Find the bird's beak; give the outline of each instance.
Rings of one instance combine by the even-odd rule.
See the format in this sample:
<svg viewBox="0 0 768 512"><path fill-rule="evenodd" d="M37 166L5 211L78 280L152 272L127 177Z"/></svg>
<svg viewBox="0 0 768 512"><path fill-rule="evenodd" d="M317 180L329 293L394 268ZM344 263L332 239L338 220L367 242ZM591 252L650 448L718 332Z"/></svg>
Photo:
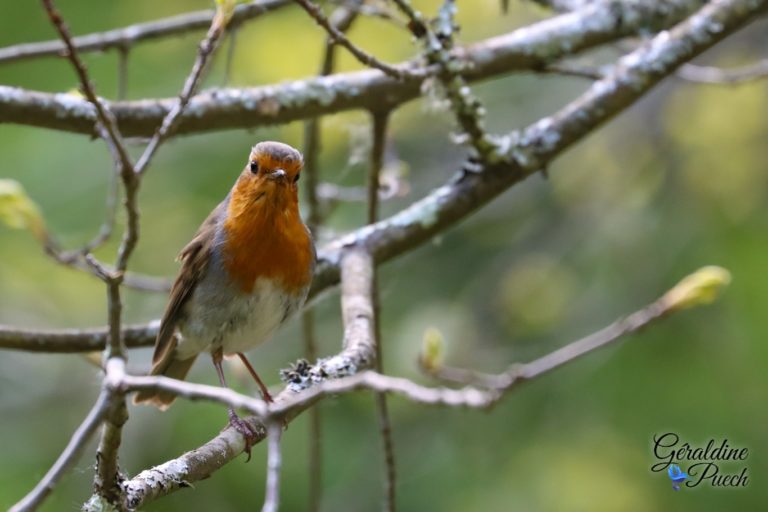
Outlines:
<svg viewBox="0 0 768 512"><path fill-rule="evenodd" d="M269 179L281 182L285 180L286 176L286 172L282 169L276 169L268 175Z"/></svg>

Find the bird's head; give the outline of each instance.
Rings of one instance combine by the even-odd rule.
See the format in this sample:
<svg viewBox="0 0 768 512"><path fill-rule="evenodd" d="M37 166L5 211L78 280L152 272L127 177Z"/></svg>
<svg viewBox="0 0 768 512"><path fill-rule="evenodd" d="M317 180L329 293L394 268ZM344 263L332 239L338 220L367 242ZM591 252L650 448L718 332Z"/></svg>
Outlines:
<svg viewBox="0 0 768 512"><path fill-rule="evenodd" d="M268 207L276 207L280 209L298 203L298 182L303 165L303 159L301 153L292 147L283 143L271 141L257 143L252 149L245 167L233 189L233 199L250 206L260 203Z"/></svg>

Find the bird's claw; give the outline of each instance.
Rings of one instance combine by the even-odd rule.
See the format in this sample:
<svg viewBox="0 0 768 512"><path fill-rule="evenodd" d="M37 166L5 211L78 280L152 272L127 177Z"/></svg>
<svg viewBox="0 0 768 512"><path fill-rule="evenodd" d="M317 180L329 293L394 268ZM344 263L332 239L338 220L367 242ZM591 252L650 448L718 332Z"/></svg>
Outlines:
<svg viewBox="0 0 768 512"><path fill-rule="evenodd" d="M245 444L244 451L248 456L245 462L249 462L251 458L251 449L258 437L258 432L246 421L241 418L232 410L229 415L229 425L244 437Z"/></svg>

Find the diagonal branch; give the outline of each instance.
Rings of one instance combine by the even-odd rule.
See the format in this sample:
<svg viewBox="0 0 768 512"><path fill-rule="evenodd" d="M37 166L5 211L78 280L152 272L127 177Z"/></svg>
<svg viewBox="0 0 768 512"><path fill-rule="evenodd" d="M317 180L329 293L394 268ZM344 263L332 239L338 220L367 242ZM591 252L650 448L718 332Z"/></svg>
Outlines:
<svg viewBox="0 0 768 512"><path fill-rule="evenodd" d="M68 444L55 463L38 483L33 490L11 508L9 512L25 512L35 510L40 506L43 501L53 490L63 476L77 461L88 442L93 436L107 411L109 404L107 391L103 390L95 403L81 424L73 434Z"/></svg>
<svg viewBox="0 0 768 512"><path fill-rule="evenodd" d="M415 76L410 70L392 66L381 61L372 55L359 48L351 42L344 32L334 25L323 13L320 7L310 0L293 0L298 4L326 31L333 42L345 48L362 64L379 70L385 74L396 79L402 79Z"/></svg>
<svg viewBox="0 0 768 512"><path fill-rule="evenodd" d="M225 13L225 9L220 8L212 21L206 36L199 45L197 55L191 71L185 81L183 88L173 106L165 116L136 164L135 172L139 175L143 174L152 158L162 142L168 138L177 126L181 116L198 88L203 75L217 47L222 35L231 19L231 13Z"/></svg>

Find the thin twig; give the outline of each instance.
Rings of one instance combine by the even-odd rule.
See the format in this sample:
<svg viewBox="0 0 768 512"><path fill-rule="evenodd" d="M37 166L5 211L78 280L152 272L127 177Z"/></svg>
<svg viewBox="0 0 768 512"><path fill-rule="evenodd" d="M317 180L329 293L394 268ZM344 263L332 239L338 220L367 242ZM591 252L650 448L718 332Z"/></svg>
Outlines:
<svg viewBox="0 0 768 512"><path fill-rule="evenodd" d="M100 247L110 239L115 226L119 192L119 177L116 172L111 174L105 207L105 217L97 235L78 252L82 253L89 253ZM115 170L120 169L116 165Z"/></svg>
<svg viewBox="0 0 768 512"><path fill-rule="evenodd" d="M304 126L304 155L305 159L304 174L306 178L305 188L308 207L308 226L316 240L322 219L318 196L319 168L319 154L321 146L320 118L307 120ZM322 495L322 448L321 444L322 434L321 409L315 406L309 413L308 481L308 512L319 512ZM315 319L311 309L306 309L302 316L302 328L305 348L304 352L307 360L314 361L317 356L317 342L315 332ZM352 9L362 2L357 0L337 8L330 17L330 23L339 31L346 32L357 17L357 12ZM329 35L325 43L325 48L318 76L327 76L333 72L335 61L336 45Z"/></svg>
<svg viewBox="0 0 768 512"><path fill-rule="evenodd" d="M139 216L137 205L138 178L134 175L134 168L113 115L97 96L90 82L87 70L77 53L68 29L51 0L42 0L45 10L67 49L67 56L78 74L82 91L96 110L99 122L98 130L107 144L126 191L124 203L128 221L118 253L114 273L110 271L88 252L84 254L85 261L106 284L109 333L104 362L113 357L125 359L127 355L122 338L121 319L122 307L120 287L128 260L138 240ZM118 453L121 437L121 429L128 417L124 395L108 393L102 433L99 444L96 471L94 483L98 493L110 502L115 502L121 493L118 484Z"/></svg>
<svg viewBox="0 0 768 512"><path fill-rule="evenodd" d="M53 490L64 475L78 460L87 443L93 436L107 410L109 404L108 393L105 388L100 394L95 403L83 421L73 434L64 450L54 464L38 483L33 490L11 508L9 512L26 512L36 510Z"/></svg>
<svg viewBox="0 0 768 512"><path fill-rule="evenodd" d="M97 96L90 81L86 67L79 57L68 29L58 11L54 6L52 0L41 0L52 23L58 32L65 47L66 55L72 64L79 78L82 93L95 108L98 120L104 129L106 134L105 139L112 149L119 157L121 164L125 169L132 170L132 165L115 120L107 108Z"/></svg>
<svg viewBox="0 0 768 512"><path fill-rule="evenodd" d="M309 442L307 467L308 473L308 511L317 512L320 508L322 493L322 447L321 443L322 433L321 407L314 407L309 412L308 444ZM317 360L317 345L314 314L312 309L308 309L303 312L301 319L302 331L304 342L304 356L309 361Z"/></svg>
<svg viewBox="0 0 768 512"><path fill-rule="evenodd" d="M130 51L128 47L122 46L118 48L118 81L116 97L118 101L124 101L127 97L128 67L128 63Z"/></svg>
<svg viewBox="0 0 768 512"><path fill-rule="evenodd" d="M143 174L152 158L162 142L172 133L191 98L195 93L199 85L202 76L208 65L210 58L217 47L222 34L230 20L225 19L217 14L213 19L206 36L200 44L195 62L174 105L166 115L136 164L135 172L139 175Z"/></svg>
<svg viewBox="0 0 768 512"><path fill-rule="evenodd" d="M440 382L448 384L467 386L491 388L497 384L496 375L463 368L442 365L425 365L423 359L419 358L419 368L426 374Z"/></svg>
<svg viewBox="0 0 768 512"><path fill-rule="evenodd" d="M460 142L468 141L483 161L492 160L496 152L496 147L486 132L483 121L485 110L480 101L472 92L462 74L463 64L452 55L454 44L454 35L457 29L454 18L457 9L454 0L445 0L434 23L434 29L422 14L414 9L409 0L393 0L410 21L409 27L415 37L422 40L428 62L439 67L437 76L463 133L456 139Z"/></svg>
<svg viewBox="0 0 768 512"><path fill-rule="evenodd" d="M232 75L237 40L237 36L239 32L239 26L232 24L228 30L229 36L229 43L228 45L225 59L224 74L222 82L222 87L226 87L230 84Z"/></svg>
<svg viewBox="0 0 768 512"><path fill-rule="evenodd" d="M191 31L209 28L215 15L215 10L201 10L107 31L79 36L73 38L74 47L81 53L103 51L116 48L130 48L141 42L178 35ZM0 48L0 63L18 61L50 56L59 57L66 48L60 39L41 42L27 43ZM239 23L262 15L290 4L292 0L259 0L236 6L231 22Z"/></svg>
<svg viewBox="0 0 768 512"><path fill-rule="evenodd" d="M292 417L320 398L362 390L401 395L411 401L423 404L487 408L523 382L532 380L614 342L672 314L682 311L678 303L670 302L666 293L658 300L592 334L577 340L528 363L511 365L506 371L496 374L484 374L482 386L477 384L461 389L423 386L407 379L387 376L371 370L362 370L358 373L344 376L330 374L314 383L309 382L298 392L281 393L273 404L219 387L189 383L165 377L139 377L127 375L109 367L107 379L111 386L123 392L150 390L161 390L192 400L211 401L253 413L262 421ZM372 270L371 258L362 250L353 248L345 254L345 277L342 304L345 321L345 342L348 347L369 346L373 341ZM338 363L332 361L312 374L316 377Z"/></svg>
<svg viewBox="0 0 768 512"><path fill-rule="evenodd" d="M302 407L304 402L311 402L322 396L341 394L355 390L366 389L384 393L395 393L415 402L424 404L486 408L492 405L523 382L532 380L639 330L655 321L680 310L672 307L661 299L646 307L616 321L604 329L569 344L529 363L512 365L507 371L494 375L489 375L484 384L492 384L485 389L471 386L458 390L446 388L434 388L422 386L406 379L386 376L376 372L367 371L339 380L326 381L296 396L293 401L282 402L269 410L273 415L288 414L296 407Z"/></svg>
<svg viewBox="0 0 768 512"><path fill-rule="evenodd" d="M334 26L323 13L320 7L310 0L295 0L321 27L325 29L334 42L345 48L361 63L366 66L380 70L387 75L400 80L408 78L417 78L419 75L407 69L403 68L394 67L381 61L372 55L359 48L350 41L345 34Z"/></svg>
<svg viewBox="0 0 768 512"><path fill-rule="evenodd" d="M282 425L278 422L272 422L268 425L268 448L267 471L265 499L261 512L277 512L279 507L280 483L281 455L280 445L282 433Z"/></svg>
<svg viewBox="0 0 768 512"><path fill-rule="evenodd" d="M735 85L768 78L768 58L752 64L737 68L727 69L716 67L685 64L678 70L677 76L691 82L724 85Z"/></svg>
<svg viewBox="0 0 768 512"><path fill-rule="evenodd" d="M42 0L47 15L58 32L67 51L67 56L78 76L82 92L95 108L100 127L99 132L107 144L125 187L125 205L128 221L119 250L114 272L108 275L105 270L100 270L100 266L94 258L86 253L85 260L101 277L108 289L108 307L110 323L109 345L105 357L127 357L121 339L120 317L121 307L119 287L130 256L138 240L139 214L136 202L139 183L134 173L134 168L125 146L121 133L111 112L97 96L88 76L87 69L79 57L68 28L51 0Z"/></svg>
<svg viewBox="0 0 768 512"><path fill-rule="evenodd" d="M372 142L369 167L367 189L367 224L374 224L378 219L379 189L380 176L384 163L389 115L388 111L372 112ZM385 491L384 510L391 512L396 511L396 476L394 446L386 395L382 393L376 393L375 398L384 458L385 472ZM382 341L380 323L380 300L378 284L378 271L374 268L372 272L371 299L373 311L373 334L376 350L376 370L380 373L384 373Z"/></svg>

